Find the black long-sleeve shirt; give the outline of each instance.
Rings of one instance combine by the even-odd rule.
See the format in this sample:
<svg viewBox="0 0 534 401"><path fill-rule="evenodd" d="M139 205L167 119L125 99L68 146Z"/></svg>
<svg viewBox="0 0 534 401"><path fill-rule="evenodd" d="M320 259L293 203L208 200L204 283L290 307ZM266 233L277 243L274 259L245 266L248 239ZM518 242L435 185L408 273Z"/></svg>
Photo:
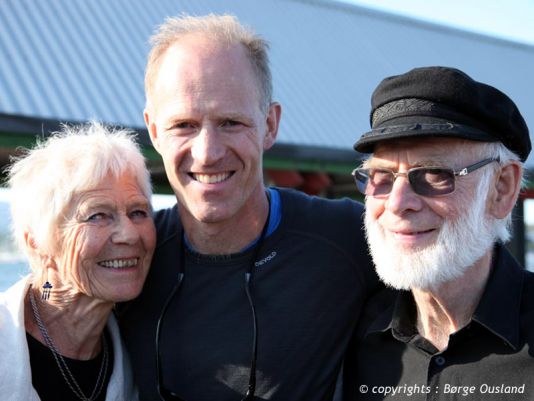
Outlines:
<svg viewBox="0 0 534 401"><path fill-rule="evenodd" d="M368 292L372 291L377 282L365 242L362 225L363 205L347 199L335 201L312 197L293 191L280 189L282 214L279 226L263 243L253 277L252 290L258 318L258 348L256 400L291 401L331 401L337 375L352 331ZM244 288L244 274L252 261L254 248L239 254L218 257L199 255L186 249L183 285L170 304L162 324L161 345L162 376L165 387L187 401L239 401L246 391L251 360L253 330L251 313ZM128 306L120 318L121 329L131 357L142 400L156 400L155 328L164 302L176 281L179 261L181 227L176 207L157 214L158 243L150 272L141 296Z"/></svg>
<svg viewBox="0 0 534 401"><path fill-rule="evenodd" d="M416 325L416 307L411 293L406 291L395 293L389 290L385 290L368 303L365 314L368 318L362 320L346 360L344 381L346 399L362 401L371 400L447 401L458 400L534 401L534 274L521 268L505 248L499 245L495 249L491 274L479 304L469 324L450 336L448 347L441 352L417 332Z"/></svg>

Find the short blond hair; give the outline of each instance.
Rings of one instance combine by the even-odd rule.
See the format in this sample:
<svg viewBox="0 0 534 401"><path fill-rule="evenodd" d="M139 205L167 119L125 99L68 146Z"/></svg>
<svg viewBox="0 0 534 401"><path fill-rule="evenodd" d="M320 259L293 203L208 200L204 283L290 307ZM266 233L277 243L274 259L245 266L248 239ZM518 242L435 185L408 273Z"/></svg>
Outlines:
<svg viewBox="0 0 534 401"><path fill-rule="evenodd" d="M145 91L147 107L149 107L154 85L162 58L170 46L180 41L184 36L192 34L203 34L214 40L226 45L239 44L243 45L258 80L261 97L261 109L266 111L272 100L272 77L269 65L268 51L269 47L268 43L250 29L241 25L236 17L231 15L209 15L194 17L196 16L183 15L176 17L169 17L158 28L156 32L150 39L151 49L148 56L145 74Z"/></svg>

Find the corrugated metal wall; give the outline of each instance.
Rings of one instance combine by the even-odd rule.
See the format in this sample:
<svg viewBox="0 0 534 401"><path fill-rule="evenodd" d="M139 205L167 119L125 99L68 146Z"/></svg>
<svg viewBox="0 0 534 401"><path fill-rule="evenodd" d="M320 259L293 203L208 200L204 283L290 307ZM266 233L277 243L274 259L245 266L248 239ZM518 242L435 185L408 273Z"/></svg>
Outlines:
<svg viewBox="0 0 534 401"><path fill-rule="evenodd" d="M534 78L534 48L422 23L328 0L83 0L0 0L0 113L64 120L96 119L133 127L143 127L143 77L145 60L148 49L147 39L164 17L185 12L192 14L229 13L236 15L270 41L275 96L284 106L279 143L347 150L368 126L369 101L372 90L383 77L423 65L446 65L459 67L477 79L493 84L509 94L518 104L530 125L534 127Z"/></svg>

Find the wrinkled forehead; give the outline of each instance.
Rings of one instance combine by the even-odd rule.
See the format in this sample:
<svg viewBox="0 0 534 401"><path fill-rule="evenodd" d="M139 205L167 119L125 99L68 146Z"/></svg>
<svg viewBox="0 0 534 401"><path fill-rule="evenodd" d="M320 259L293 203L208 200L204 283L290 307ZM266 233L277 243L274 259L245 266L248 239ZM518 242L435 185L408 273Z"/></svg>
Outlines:
<svg viewBox="0 0 534 401"><path fill-rule="evenodd" d="M439 165L451 166L467 162L476 157L474 154L484 143L455 138L430 138L407 138L381 142L375 146L374 153L366 160L365 165L388 164L396 165L402 163L412 166L425 165Z"/></svg>
<svg viewBox="0 0 534 401"><path fill-rule="evenodd" d="M72 217L80 206L89 202L100 202L104 199L112 200L121 203L150 204L150 201L143 189L137 175L133 172L128 170L119 175L116 175L110 172L100 179L96 178L82 186L79 186L70 193L70 197L62 212L62 217Z"/></svg>

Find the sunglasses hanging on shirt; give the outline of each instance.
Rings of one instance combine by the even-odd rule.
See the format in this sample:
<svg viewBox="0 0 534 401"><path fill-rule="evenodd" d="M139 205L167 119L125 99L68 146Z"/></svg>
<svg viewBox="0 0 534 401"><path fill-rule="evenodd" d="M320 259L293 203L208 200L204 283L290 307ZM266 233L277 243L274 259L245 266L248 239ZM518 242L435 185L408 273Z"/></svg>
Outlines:
<svg viewBox="0 0 534 401"><path fill-rule="evenodd" d="M257 338L258 334L257 318L252 290L252 281L255 265L265 238L269 224L270 218L270 203L269 203L267 219L265 223L259 238L256 243L251 261L244 276L244 287L251 311L251 315L253 323L253 334L249 381L246 393L240 401L253 401L256 387ZM156 371L157 387L160 398L164 401L187 401L182 398L164 386L160 349L161 326L167 310L171 302L179 292L185 277L185 254L186 250L185 241L185 234L182 230L179 252L180 256L179 270L177 282L168 297L162 309L156 328Z"/></svg>

